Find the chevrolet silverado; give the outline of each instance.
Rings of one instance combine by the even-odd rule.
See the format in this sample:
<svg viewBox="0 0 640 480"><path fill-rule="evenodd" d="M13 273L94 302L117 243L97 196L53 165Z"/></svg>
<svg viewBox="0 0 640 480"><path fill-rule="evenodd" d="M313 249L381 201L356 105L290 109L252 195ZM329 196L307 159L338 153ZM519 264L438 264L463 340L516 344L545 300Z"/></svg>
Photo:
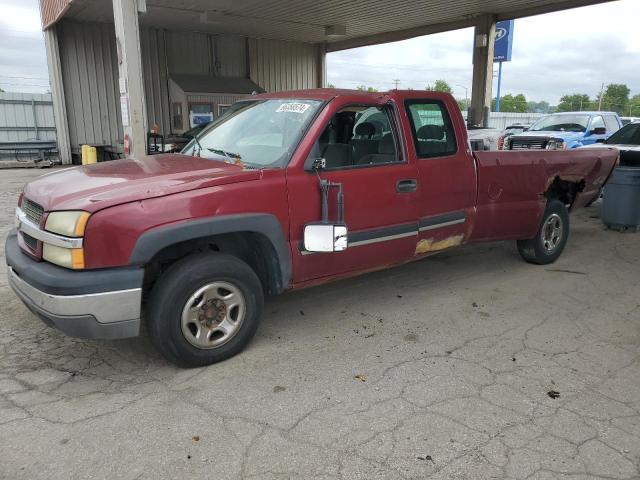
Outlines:
<svg viewBox="0 0 640 480"><path fill-rule="evenodd" d="M564 249L569 233L569 212L594 200L618 160L618 151L608 148L567 151L471 151L465 124L455 100L448 94L420 91L368 93L333 88L253 95L236 103L224 117L208 126L178 154L163 154L74 167L40 177L25 186L16 209L16 228L5 241L9 283L28 308L46 323L72 336L91 338L117 338L138 336L144 323L154 344L170 361L183 366L200 366L223 360L241 351L256 333L265 297L418 259L460 245L481 241L514 240L525 261L541 265L555 261Z"/></svg>

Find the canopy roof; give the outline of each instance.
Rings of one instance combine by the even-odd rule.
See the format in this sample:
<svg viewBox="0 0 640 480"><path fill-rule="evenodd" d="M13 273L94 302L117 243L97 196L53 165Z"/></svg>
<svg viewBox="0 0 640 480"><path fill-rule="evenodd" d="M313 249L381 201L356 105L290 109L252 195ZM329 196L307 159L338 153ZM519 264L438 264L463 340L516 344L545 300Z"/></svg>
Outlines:
<svg viewBox="0 0 640 480"><path fill-rule="evenodd" d="M427 34L474 26L480 17L487 14L495 15L498 20L522 17L606 2L611 0L358 0L334 0L330 1L300 0L146 0L146 13L141 16L141 25L171 29L223 33L315 43L326 43L329 51L404 39ZM62 18L72 18L82 21L113 21L112 2L104 0L41 0L43 21L45 28Z"/></svg>

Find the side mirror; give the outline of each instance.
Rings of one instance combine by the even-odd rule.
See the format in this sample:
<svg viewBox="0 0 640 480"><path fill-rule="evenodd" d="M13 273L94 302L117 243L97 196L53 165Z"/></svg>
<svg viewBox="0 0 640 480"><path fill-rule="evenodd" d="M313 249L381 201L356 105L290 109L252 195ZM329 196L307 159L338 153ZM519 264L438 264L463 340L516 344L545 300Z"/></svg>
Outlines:
<svg viewBox="0 0 640 480"><path fill-rule="evenodd" d="M304 247L306 251L313 252L336 252L346 250L347 246L347 226L340 224L315 223L305 225L304 232Z"/></svg>
<svg viewBox="0 0 640 480"><path fill-rule="evenodd" d="M605 144L606 142L606 140L601 138L602 139L597 139L595 143L600 143Z"/></svg>
<svg viewBox="0 0 640 480"><path fill-rule="evenodd" d="M599 127L592 129L590 132L590 134L595 135L603 135L607 133L605 127Z"/></svg>

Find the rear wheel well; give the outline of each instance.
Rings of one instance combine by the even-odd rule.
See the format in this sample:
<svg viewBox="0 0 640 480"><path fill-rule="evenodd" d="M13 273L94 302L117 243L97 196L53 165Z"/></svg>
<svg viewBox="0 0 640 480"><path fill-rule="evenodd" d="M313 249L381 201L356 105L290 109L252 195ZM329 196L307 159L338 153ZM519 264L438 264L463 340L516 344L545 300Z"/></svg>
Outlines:
<svg viewBox="0 0 640 480"><path fill-rule="evenodd" d="M271 242L265 235L254 232L236 232L192 239L171 245L157 252L145 266L144 289L144 297L146 298L156 282L165 271L175 262L192 254L215 251L224 253L236 257L249 265L259 278L265 294L274 295L281 292L284 288L282 284L282 276L277 254Z"/></svg>
<svg viewBox="0 0 640 480"><path fill-rule="evenodd" d="M548 200L557 199L563 202L568 208L572 205L575 199L576 195L584 189L585 183L583 180L575 181L564 180L559 177L555 177L553 181L549 186L544 195Z"/></svg>

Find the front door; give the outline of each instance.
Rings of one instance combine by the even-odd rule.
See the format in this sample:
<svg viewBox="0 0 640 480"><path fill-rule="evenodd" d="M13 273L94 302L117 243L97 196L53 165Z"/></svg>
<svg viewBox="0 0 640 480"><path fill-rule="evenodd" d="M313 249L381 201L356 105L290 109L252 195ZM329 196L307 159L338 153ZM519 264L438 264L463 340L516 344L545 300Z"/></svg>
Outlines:
<svg viewBox="0 0 640 480"><path fill-rule="evenodd" d="M416 246L418 207L420 193L417 168L408 159L397 127L399 123L397 111L383 98L360 97L365 101L334 100L313 131L315 136L308 156L304 160L305 165L291 165L287 171L291 225L290 237L294 272L294 283L374 269L408 260L413 254ZM321 220L321 197L319 185L320 178L341 185L344 196L344 221L348 229L348 248L342 252L326 253L307 253L303 247L303 225ZM337 189L331 189L329 197L329 220L335 221L338 216ZM324 158L327 167L317 172L309 168L315 158Z"/></svg>
<svg viewBox="0 0 640 480"><path fill-rule="evenodd" d="M419 236L415 252L418 255L431 253L461 244L467 239L475 212L476 170L469 146L455 136L454 121L448 113L448 109L459 108L448 97L423 99L418 97L405 99L404 107L409 126L411 139L409 151L417 166L421 188L421 199L419 213ZM465 129L460 119L456 118L458 131Z"/></svg>

